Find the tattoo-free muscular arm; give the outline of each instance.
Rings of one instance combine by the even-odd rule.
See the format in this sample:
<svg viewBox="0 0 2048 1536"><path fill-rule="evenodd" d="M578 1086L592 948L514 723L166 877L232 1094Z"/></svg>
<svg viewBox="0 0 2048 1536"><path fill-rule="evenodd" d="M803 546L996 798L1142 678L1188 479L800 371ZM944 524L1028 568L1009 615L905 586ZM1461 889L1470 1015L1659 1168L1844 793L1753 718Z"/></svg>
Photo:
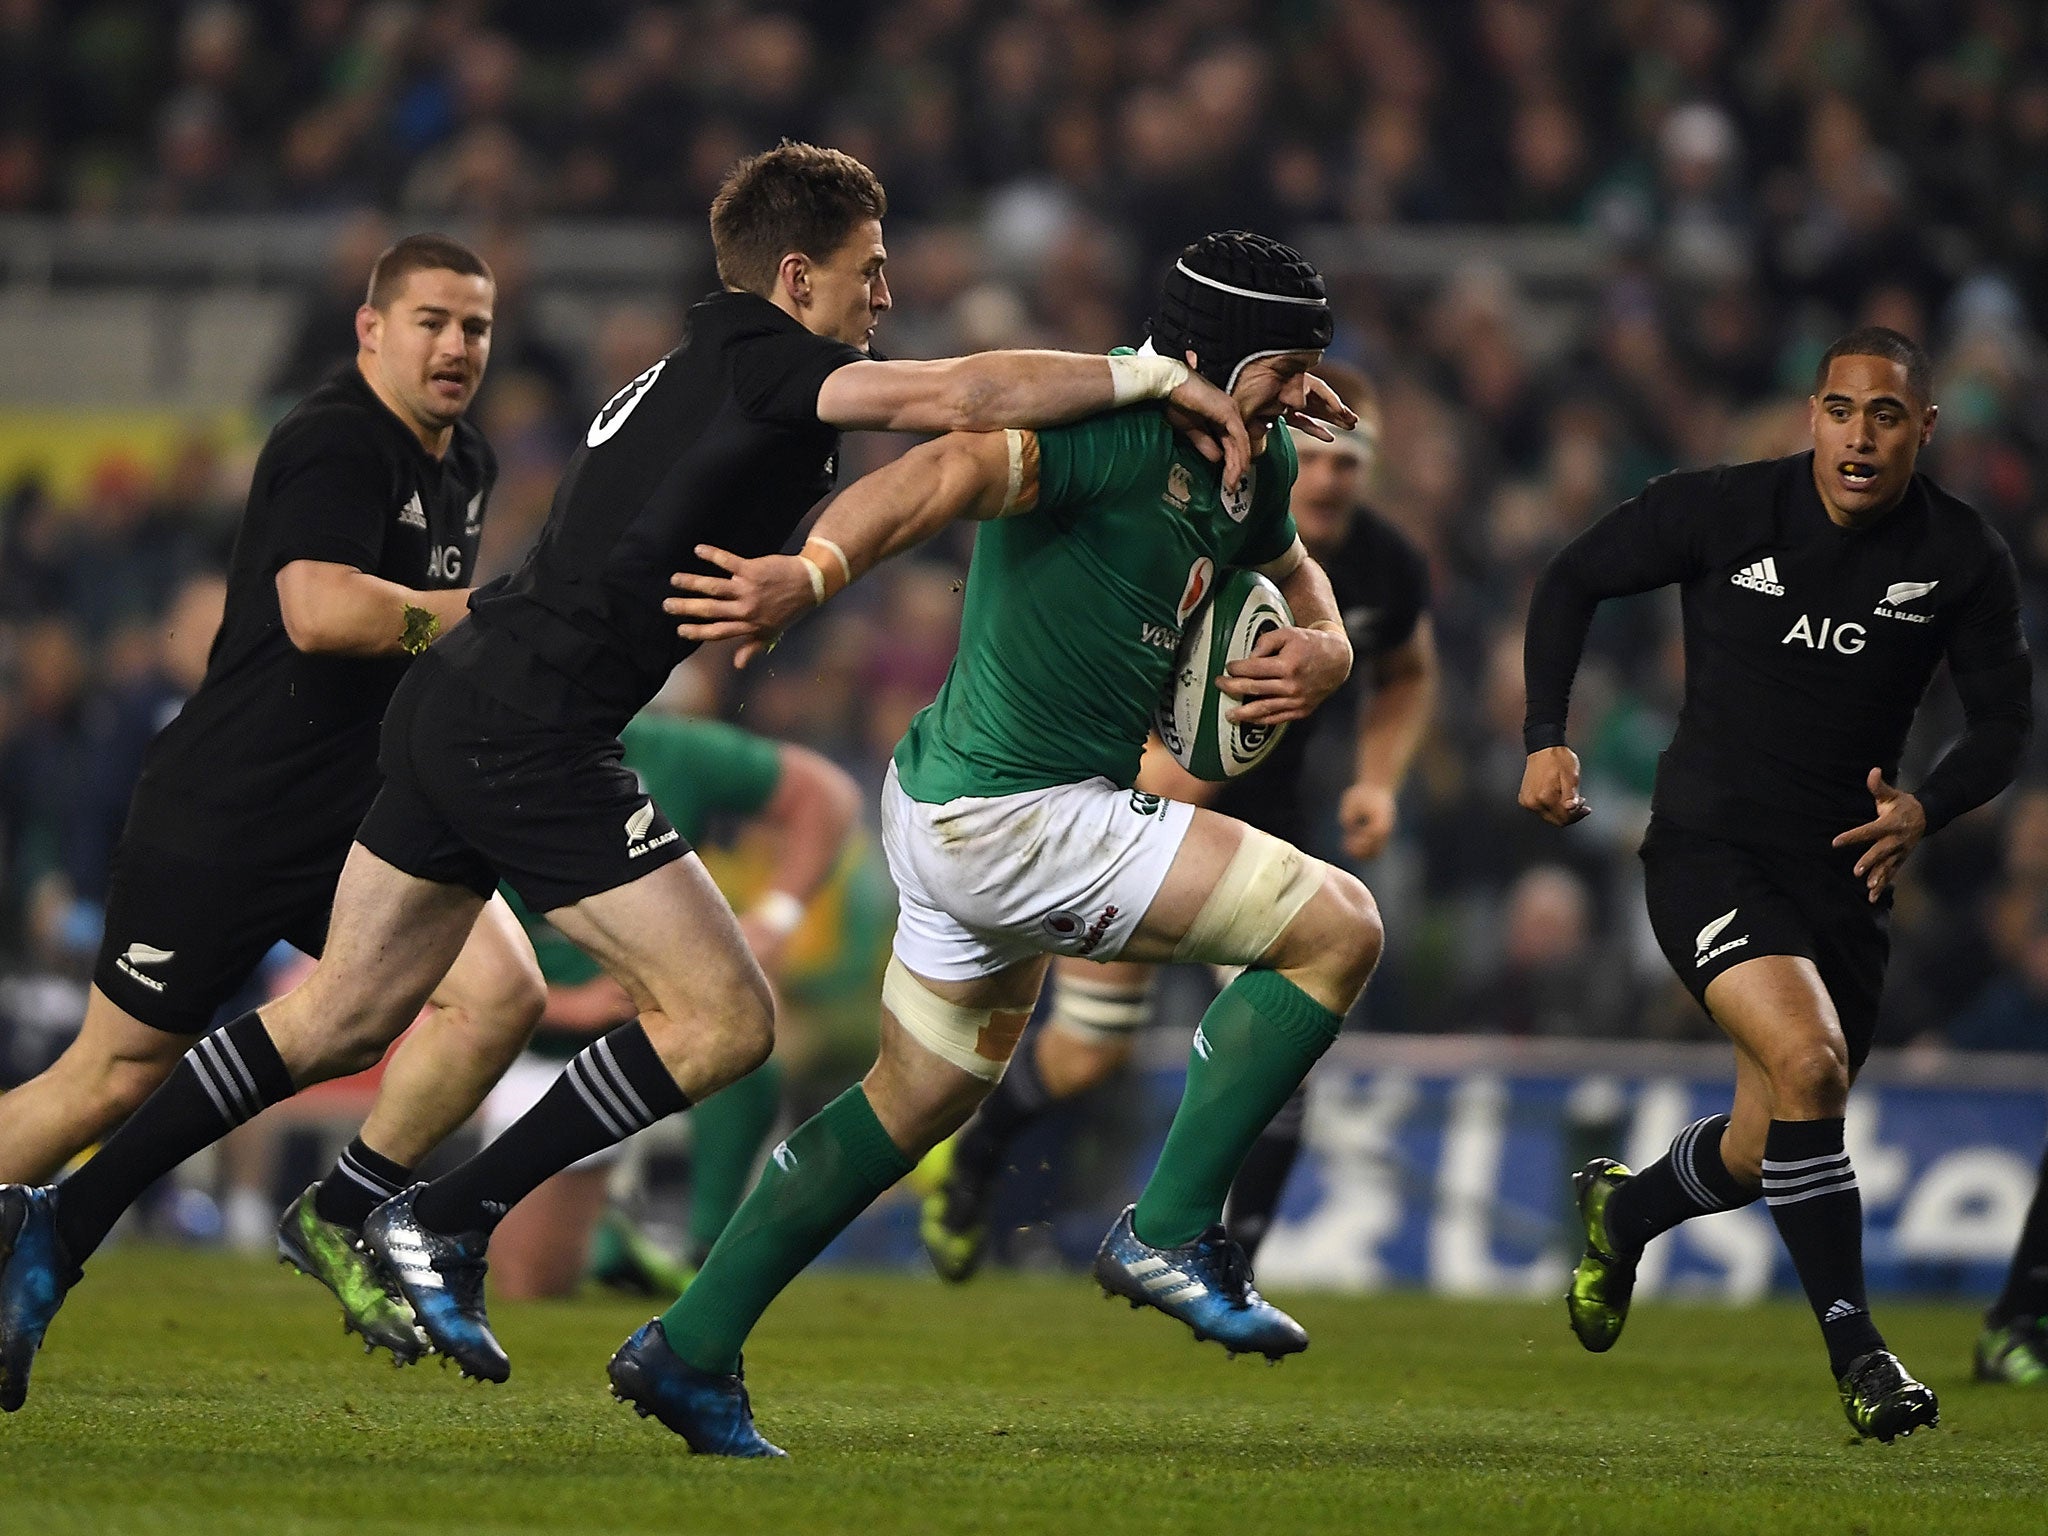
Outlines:
<svg viewBox="0 0 2048 1536"><path fill-rule="evenodd" d="M303 559L290 561L277 571L275 579L283 623L292 645L301 652L367 656L402 655L408 628L407 609L416 609L432 615L442 633L461 620L467 610L469 589L415 590L341 563Z"/></svg>

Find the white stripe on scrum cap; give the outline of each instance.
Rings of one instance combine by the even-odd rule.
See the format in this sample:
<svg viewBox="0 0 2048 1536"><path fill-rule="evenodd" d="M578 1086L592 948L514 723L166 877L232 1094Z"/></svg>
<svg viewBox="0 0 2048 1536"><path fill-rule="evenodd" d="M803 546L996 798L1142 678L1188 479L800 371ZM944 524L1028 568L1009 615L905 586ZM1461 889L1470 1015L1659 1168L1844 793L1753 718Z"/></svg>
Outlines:
<svg viewBox="0 0 2048 1536"><path fill-rule="evenodd" d="M1176 260L1175 269L1188 278L1213 289L1236 296L1256 300L1327 309L1329 301L1324 297L1282 295L1242 288L1193 271L1182 260Z"/></svg>

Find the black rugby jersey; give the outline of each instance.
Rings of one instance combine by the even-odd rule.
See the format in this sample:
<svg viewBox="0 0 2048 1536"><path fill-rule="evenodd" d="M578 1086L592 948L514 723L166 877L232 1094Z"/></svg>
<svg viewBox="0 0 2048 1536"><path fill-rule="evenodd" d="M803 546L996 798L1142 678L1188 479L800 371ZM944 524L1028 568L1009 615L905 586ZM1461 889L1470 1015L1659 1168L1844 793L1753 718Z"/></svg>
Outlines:
<svg viewBox="0 0 2048 1536"><path fill-rule="evenodd" d="M343 852L379 787L376 759L381 716L410 659L301 653L283 627L275 575L286 564L301 559L344 564L415 590L460 589L473 565L496 464L480 431L459 421L444 458L431 456L352 366L307 397L273 429L258 459L231 562L224 616L201 686L150 746L131 808L127 836L191 856L248 864L292 863Z"/></svg>
<svg viewBox="0 0 2048 1536"><path fill-rule="evenodd" d="M1341 725L1355 735L1357 712L1363 705L1361 680L1373 660L1406 645L1430 605L1429 571L1424 557L1408 537L1368 507L1355 512L1343 542L1322 562L1355 655L1349 679L1307 719L1290 725L1265 761L1253 772L1224 785L1212 808L1300 845L1309 832L1308 811L1303 802L1305 771L1313 742Z"/></svg>
<svg viewBox="0 0 2048 1536"><path fill-rule="evenodd" d="M596 415L566 469L543 532L520 570L481 589L471 600L473 621L446 654L473 682L519 708L615 731L657 692L675 665L693 650L661 606L676 570L711 571L692 551L705 542L747 558L777 552L835 479L840 433L817 417L818 392L829 373L867 355L844 343L815 335L763 297L721 291L690 311L688 339L617 393Z"/></svg>
<svg viewBox="0 0 2048 1536"><path fill-rule="evenodd" d="M1596 601L1674 583L1681 587L1686 668L1684 703L1675 736L1660 761L1652 809L1671 824L1729 839L1820 847L1875 814L1865 776L1876 766L1893 782L1908 728L1937 662L1946 657L1971 714L1972 732L1993 722L2012 743L2002 770L1963 794L1926 800L1931 829L2009 781L2027 716L2025 654L2014 564L2006 545L1975 510L1916 473L1900 503L1868 529L1848 530L1830 521L1814 484L1810 451L1786 459L1663 476L1579 537L1550 564L1532 599L1525 645L1528 750L1562 744L1569 688ZM1989 697L1977 680L1997 677Z"/></svg>

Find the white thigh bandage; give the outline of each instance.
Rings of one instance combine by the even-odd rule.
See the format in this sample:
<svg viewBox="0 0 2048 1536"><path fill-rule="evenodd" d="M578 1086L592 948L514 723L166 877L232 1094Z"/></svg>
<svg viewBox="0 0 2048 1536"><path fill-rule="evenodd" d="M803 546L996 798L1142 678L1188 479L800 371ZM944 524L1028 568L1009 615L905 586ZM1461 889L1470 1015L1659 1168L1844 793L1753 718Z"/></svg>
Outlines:
<svg viewBox="0 0 2048 1536"><path fill-rule="evenodd" d="M991 1082L1000 1079L1029 1017L1029 1010L1009 1011L967 1008L940 998L893 955L885 972L881 999L900 1024L923 1046L959 1069Z"/></svg>
<svg viewBox="0 0 2048 1536"><path fill-rule="evenodd" d="M1325 865L1283 841L1256 828L1246 827L1241 844L1174 952L1174 960L1245 966L1259 959L1281 935L1322 884Z"/></svg>
<svg viewBox="0 0 2048 1536"><path fill-rule="evenodd" d="M1128 983L1101 978L1074 978L1062 971L1058 976L1053 1008L1048 1025L1097 1044L1110 1044L1126 1040L1149 1024L1157 975L1149 970L1142 981Z"/></svg>

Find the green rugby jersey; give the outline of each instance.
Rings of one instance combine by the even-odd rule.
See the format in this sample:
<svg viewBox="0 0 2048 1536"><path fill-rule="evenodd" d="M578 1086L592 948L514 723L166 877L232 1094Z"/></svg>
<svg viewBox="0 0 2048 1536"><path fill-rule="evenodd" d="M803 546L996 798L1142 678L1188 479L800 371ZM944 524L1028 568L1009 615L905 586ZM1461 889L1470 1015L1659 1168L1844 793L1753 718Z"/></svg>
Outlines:
<svg viewBox="0 0 2048 1536"><path fill-rule="evenodd" d="M711 818L722 814L745 818L757 814L773 797L782 773L777 745L768 739L717 721L642 712L629 721L620 734L625 765L636 773L646 791L687 841L699 843ZM501 890L528 931L544 978L552 984L577 985L598 977L601 968L587 954L526 908L508 885ZM584 1037L564 1036L580 1044Z"/></svg>
<svg viewBox="0 0 2048 1536"><path fill-rule="evenodd" d="M1297 536L1288 505L1298 463L1288 433L1273 428L1241 494L1226 507L1219 471L1166 423L1162 405L1148 402L1040 433L1039 499L1031 511L980 526L967 582L958 652L937 699L916 717L893 755L904 792L923 803L1009 794L1105 777L1122 786L1134 780L1155 703L1169 682L1182 627L1214 589L1218 568L1259 566L1282 556Z"/></svg>

